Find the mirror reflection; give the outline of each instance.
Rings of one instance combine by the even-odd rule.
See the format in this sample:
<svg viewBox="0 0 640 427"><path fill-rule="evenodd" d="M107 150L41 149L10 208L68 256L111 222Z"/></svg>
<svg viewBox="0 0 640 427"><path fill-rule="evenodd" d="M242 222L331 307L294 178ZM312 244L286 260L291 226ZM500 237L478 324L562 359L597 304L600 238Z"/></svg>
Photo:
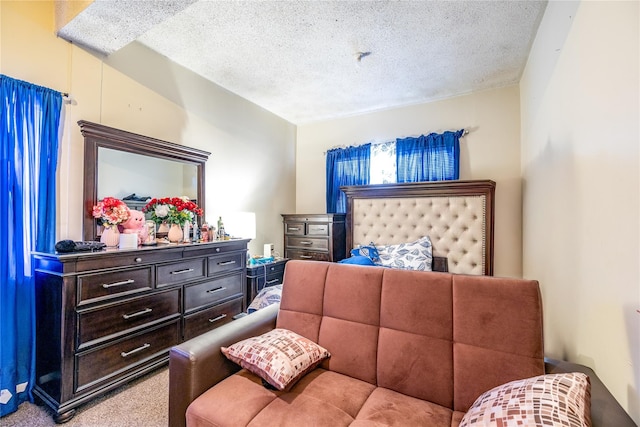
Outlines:
<svg viewBox="0 0 640 427"><path fill-rule="evenodd" d="M197 203L197 169L196 165L106 148L100 146L98 150L97 195L99 200L111 196L121 199L132 209L141 210L149 199L155 197L179 197L186 196L191 200Z"/></svg>

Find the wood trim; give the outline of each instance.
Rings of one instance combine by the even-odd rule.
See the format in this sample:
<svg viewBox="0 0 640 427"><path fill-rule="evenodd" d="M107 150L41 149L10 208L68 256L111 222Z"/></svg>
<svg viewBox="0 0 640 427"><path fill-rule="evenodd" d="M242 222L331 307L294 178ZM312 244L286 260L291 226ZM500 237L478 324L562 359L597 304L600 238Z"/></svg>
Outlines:
<svg viewBox="0 0 640 427"><path fill-rule="evenodd" d="M459 180L455 181L444 181L370 185L340 187L347 197L346 203L347 207L346 218L346 236L347 254L353 249L352 216L353 199L365 199L424 197L447 196L451 197L468 196L486 196L486 225L485 234L486 238L484 271L486 275L493 275L495 204L495 182L490 180L470 180L464 181Z"/></svg>

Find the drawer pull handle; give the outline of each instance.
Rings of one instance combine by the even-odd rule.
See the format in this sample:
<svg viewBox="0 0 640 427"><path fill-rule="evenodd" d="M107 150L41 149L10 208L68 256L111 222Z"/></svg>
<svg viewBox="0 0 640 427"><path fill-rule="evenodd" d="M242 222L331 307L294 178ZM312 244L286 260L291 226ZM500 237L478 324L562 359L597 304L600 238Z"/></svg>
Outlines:
<svg viewBox="0 0 640 427"><path fill-rule="evenodd" d="M145 343L145 344L139 347L128 352L121 352L121 357L124 358L125 358L133 354L146 349L150 347L151 346L149 343Z"/></svg>
<svg viewBox="0 0 640 427"><path fill-rule="evenodd" d="M300 228L298 227L289 227L288 230L291 231L300 231Z"/></svg>
<svg viewBox="0 0 640 427"><path fill-rule="evenodd" d="M130 314L124 314L122 317L126 320L149 313L151 313L153 310L150 308L149 308L144 309L144 310Z"/></svg>
<svg viewBox="0 0 640 427"><path fill-rule="evenodd" d="M192 272L195 270L193 268L189 268L190 269L176 270L178 271L173 271L169 274L182 274Z"/></svg>
<svg viewBox="0 0 640 427"><path fill-rule="evenodd" d="M219 287L217 288L216 288L206 291L208 293L214 293L219 292L227 289L225 288L227 287Z"/></svg>
<svg viewBox="0 0 640 427"><path fill-rule="evenodd" d="M272 285L270 284L278 283L279 281L279 279L272 279L274 280L270 280L265 283L268 285Z"/></svg>
<svg viewBox="0 0 640 427"><path fill-rule="evenodd" d="M226 314L222 314L214 318L209 319L207 320L211 323L214 323L227 317L227 315Z"/></svg>
<svg viewBox="0 0 640 427"><path fill-rule="evenodd" d="M300 258L303 259L313 259L313 256L307 255L300 255Z"/></svg>
<svg viewBox="0 0 640 427"><path fill-rule="evenodd" d="M231 265L236 263L236 261L234 260L230 260L232 261L228 261L220 262L217 264L220 266Z"/></svg>
<svg viewBox="0 0 640 427"><path fill-rule="evenodd" d="M105 289L111 288L112 287L126 285L131 284L135 282L133 279L129 279L124 281L111 283L109 284L102 284L102 287Z"/></svg>
<svg viewBox="0 0 640 427"><path fill-rule="evenodd" d="M136 259L135 257L135 262L139 263L142 262L142 258L138 257Z"/></svg>
<svg viewBox="0 0 640 427"><path fill-rule="evenodd" d="M300 241L300 244L305 245L313 245L313 241Z"/></svg>

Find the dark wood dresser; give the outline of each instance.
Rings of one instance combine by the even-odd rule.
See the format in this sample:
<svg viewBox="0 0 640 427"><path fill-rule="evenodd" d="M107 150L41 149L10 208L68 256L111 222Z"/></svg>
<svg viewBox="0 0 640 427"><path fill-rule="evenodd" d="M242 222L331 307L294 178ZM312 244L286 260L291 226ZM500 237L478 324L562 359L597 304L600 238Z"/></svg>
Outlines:
<svg viewBox="0 0 640 427"><path fill-rule="evenodd" d="M34 253L36 298L36 383L33 392L55 411L55 422L63 422L74 416L76 407L106 392L167 363L169 350L172 346L233 320L233 316L244 311L246 298L246 266L247 240L228 241L179 245L164 245L133 250L110 250L92 253L47 254Z"/></svg>
<svg viewBox="0 0 640 427"><path fill-rule="evenodd" d="M285 258L336 262L346 258L346 245L345 214L282 214L284 225L284 238Z"/></svg>

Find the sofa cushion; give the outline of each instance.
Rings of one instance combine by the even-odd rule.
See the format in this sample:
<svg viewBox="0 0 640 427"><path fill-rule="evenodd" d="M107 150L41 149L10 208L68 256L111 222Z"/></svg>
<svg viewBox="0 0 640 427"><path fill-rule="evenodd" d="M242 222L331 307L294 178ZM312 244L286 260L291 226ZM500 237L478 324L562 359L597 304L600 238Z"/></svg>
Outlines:
<svg viewBox="0 0 640 427"><path fill-rule="evenodd" d="M186 411L186 419L188 427L237 426L246 426L255 416L280 395L286 392L267 389L262 385L261 378L243 368L238 373L231 375L206 391L191 402Z"/></svg>
<svg viewBox="0 0 640 427"><path fill-rule="evenodd" d="M226 357L262 378L269 384L279 390L287 390L304 375L316 367L321 361L330 356L328 351L314 342L291 331L279 328L268 332L259 336L246 339L227 347L222 347L221 350Z"/></svg>
<svg viewBox="0 0 640 427"><path fill-rule="evenodd" d="M293 260L294 268L286 267L284 282L293 284L288 288L284 285L280 310L277 321L277 327L286 328L317 342L331 352L331 358L322 363L322 367L365 381L375 384L377 364L376 360L382 277L386 269L374 267ZM335 271L334 266L344 267Z"/></svg>
<svg viewBox="0 0 640 427"><path fill-rule="evenodd" d="M522 380L513 381L494 388L484 393L477 399L461 421L460 427L482 426L487 427L509 425L526 425L568 427L590 427L590 383L587 375L577 372L572 373L543 375Z"/></svg>
<svg viewBox="0 0 640 427"><path fill-rule="evenodd" d="M453 414L451 409L420 399L414 398L385 388L377 387L366 401L351 427L380 426L443 426L450 427Z"/></svg>
<svg viewBox="0 0 640 427"><path fill-rule="evenodd" d="M487 390L510 381L544 374L542 312L542 302L537 281L483 276L452 275L453 314L454 410L466 412L478 396Z"/></svg>
<svg viewBox="0 0 640 427"><path fill-rule="evenodd" d="M387 269L384 274L381 298L380 329L378 340L377 385L418 398L428 400L443 406L452 407L453 397L453 346L451 342L452 328L452 300L450 275L435 273ZM424 284L428 277L428 285Z"/></svg>
<svg viewBox="0 0 640 427"><path fill-rule="evenodd" d="M312 426L352 427L426 425L436 427L445 427L457 426L462 415L436 404L411 397L344 375L318 368L306 375L287 392L267 389L262 386L258 377L244 369L219 383L194 400L186 412L187 424L191 427L223 427L276 425L287 427Z"/></svg>
<svg viewBox="0 0 640 427"><path fill-rule="evenodd" d="M220 382L193 401L187 411L187 422L190 427L224 427L277 425L286 426L324 425L337 427L350 425L375 388L372 384L319 368L306 375L287 392L267 389L262 386L258 377L244 369Z"/></svg>
<svg viewBox="0 0 640 427"><path fill-rule="evenodd" d="M261 411L251 422L250 426L290 426L294 427L307 426L330 426L335 427L350 426L362 406L375 388L373 385L356 379L319 368L307 375L287 393L280 395Z"/></svg>

